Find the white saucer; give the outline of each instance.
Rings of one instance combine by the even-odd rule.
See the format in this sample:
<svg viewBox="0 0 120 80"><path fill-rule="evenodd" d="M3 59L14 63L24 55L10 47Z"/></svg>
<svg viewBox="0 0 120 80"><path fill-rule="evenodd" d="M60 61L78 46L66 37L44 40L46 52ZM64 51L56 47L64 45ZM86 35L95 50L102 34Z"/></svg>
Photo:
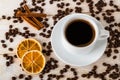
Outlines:
<svg viewBox="0 0 120 80"><path fill-rule="evenodd" d="M107 39L97 41L96 43L97 43L92 51L87 53L87 54L78 53L76 54L71 53L65 49L63 45L62 46L61 34L60 30L62 29L60 28L64 26L61 26L67 18L67 16L63 18L59 21L58 22L54 27L53 32L52 30L51 41L52 47L55 53L55 54L59 59L68 64L76 66L85 66L95 62L96 61L101 57L105 50L107 45ZM97 20L97 24L98 24L100 25L98 21Z"/></svg>

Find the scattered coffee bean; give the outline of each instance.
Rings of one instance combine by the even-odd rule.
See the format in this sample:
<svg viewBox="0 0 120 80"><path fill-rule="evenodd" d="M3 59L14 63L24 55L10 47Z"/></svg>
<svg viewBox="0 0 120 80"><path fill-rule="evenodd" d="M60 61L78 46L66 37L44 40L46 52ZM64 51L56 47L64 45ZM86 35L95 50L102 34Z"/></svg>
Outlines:
<svg viewBox="0 0 120 80"><path fill-rule="evenodd" d="M45 41L43 44L44 48L46 45Z"/></svg>
<svg viewBox="0 0 120 80"><path fill-rule="evenodd" d="M4 15L2 15L2 19L6 19L6 16Z"/></svg>
<svg viewBox="0 0 120 80"><path fill-rule="evenodd" d="M3 54L3 57L7 57L9 55L7 54Z"/></svg>
<svg viewBox="0 0 120 80"><path fill-rule="evenodd" d="M9 28L13 28L13 25L9 25Z"/></svg>
<svg viewBox="0 0 120 80"><path fill-rule="evenodd" d="M16 77L12 77L12 80L17 80L17 78Z"/></svg>
<svg viewBox="0 0 120 80"><path fill-rule="evenodd" d="M19 77L19 79L23 79L24 78L24 74L20 74Z"/></svg>
<svg viewBox="0 0 120 80"><path fill-rule="evenodd" d="M75 69L73 68L71 68L71 71L75 71Z"/></svg>
<svg viewBox="0 0 120 80"><path fill-rule="evenodd" d="M1 43L5 43L5 40L1 40Z"/></svg>
<svg viewBox="0 0 120 80"><path fill-rule="evenodd" d="M8 48L9 51L13 51L13 48Z"/></svg>
<svg viewBox="0 0 120 80"><path fill-rule="evenodd" d="M13 42L13 38L10 38L10 42Z"/></svg>
<svg viewBox="0 0 120 80"><path fill-rule="evenodd" d="M6 66L10 66L10 63L8 62L6 62Z"/></svg>
<svg viewBox="0 0 120 80"><path fill-rule="evenodd" d="M82 74L81 76L83 77L87 77L87 74Z"/></svg>
<svg viewBox="0 0 120 80"><path fill-rule="evenodd" d="M77 1L76 5L80 5L82 3L78 2Z"/></svg>
<svg viewBox="0 0 120 80"><path fill-rule="evenodd" d="M68 69L71 67L69 65L65 65L65 68Z"/></svg>
<svg viewBox="0 0 120 80"><path fill-rule="evenodd" d="M117 57L118 56L113 56L113 59L116 59Z"/></svg>
<svg viewBox="0 0 120 80"><path fill-rule="evenodd" d="M113 72L109 75L110 78L115 79L119 78L120 77L119 73Z"/></svg>
<svg viewBox="0 0 120 80"><path fill-rule="evenodd" d="M42 2L41 6L45 6L47 4L43 3Z"/></svg>
<svg viewBox="0 0 120 80"><path fill-rule="evenodd" d="M7 20L10 20L12 18L9 16L8 15Z"/></svg>
<svg viewBox="0 0 120 80"><path fill-rule="evenodd" d="M116 53L118 53L120 52L116 49L114 49L115 54Z"/></svg>
<svg viewBox="0 0 120 80"><path fill-rule="evenodd" d="M13 23L17 23L19 21L17 20L13 20Z"/></svg>
<svg viewBox="0 0 120 80"><path fill-rule="evenodd" d="M43 78L43 75L39 75L40 78Z"/></svg>
<svg viewBox="0 0 120 80"><path fill-rule="evenodd" d="M32 76L30 75L28 75L28 78L31 80L32 78Z"/></svg>
<svg viewBox="0 0 120 80"><path fill-rule="evenodd" d="M100 20L100 18L98 17L95 18L98 20Z"/></svg>
<svg viewBox="0 0 120 80"><path fill-rule="evenodd" d="M76 2L78 0L73 0L73 2Z"/></svg>
<svg viewBox="0 0 120 80"><path fill-rule="evenodd" d="M28 30L28 27L23 27L24 30Z"/></svg>
<svg viewBox="0 0 120 80"><path fill-rule="evenodd" d="M29 78L25 77L25 80L31 80Z"/></svg>
<svg viewBox="0 0 120 80"><path fill-rule="evenodd" d="M71 3L66 3L66 6L69 6L70 4Z"/></svg>
<svg viewBox="0 0 120 80"><path fill-rule="evenodd" d="M17 55L14 55L15 58L17 58Z"/></svg>
<svg viewBox="0 0 120 80"><path fill-rule="evenodd" d="M2 47L5 48L8 46L6 44L2 44Z"/></svg>
<svg viewBox="0 0 120 80"><path fill-rule="evenodd" d="M34 37L37 36L33 33L29 34L32 36L30 37Z"/></svg>

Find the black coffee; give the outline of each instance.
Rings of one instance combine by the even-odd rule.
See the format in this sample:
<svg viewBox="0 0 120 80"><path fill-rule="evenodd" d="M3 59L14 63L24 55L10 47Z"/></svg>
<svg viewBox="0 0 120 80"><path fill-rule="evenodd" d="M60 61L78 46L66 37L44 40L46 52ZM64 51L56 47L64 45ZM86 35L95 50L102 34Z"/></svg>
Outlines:
<svg viewBox="0 0 120 80"><path fill-rule="evenodd" d="M84 20L77 20L73 21L67 25L65 32L65 35L67 39L72 45L79 46L86 46L90 44L94 39L95 35L95 31L92 25L88 22Z"/></svg>

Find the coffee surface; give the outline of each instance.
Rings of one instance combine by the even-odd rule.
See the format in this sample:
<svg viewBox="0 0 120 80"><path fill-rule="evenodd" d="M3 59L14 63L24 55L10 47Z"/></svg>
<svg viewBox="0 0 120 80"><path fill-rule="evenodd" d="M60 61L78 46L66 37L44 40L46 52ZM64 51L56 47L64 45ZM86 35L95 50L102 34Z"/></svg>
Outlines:
<svg viewBox="0 0 120 80"><path fill-rule="evenodd" d="M82 20L74 20L76 21L72 21L71 24L70 22L66 28L65 33L65 35L67 39L72 45L79 46L86 46L90 44L94 39L95 35L95 32L93 27L89 22Z"/></svg>

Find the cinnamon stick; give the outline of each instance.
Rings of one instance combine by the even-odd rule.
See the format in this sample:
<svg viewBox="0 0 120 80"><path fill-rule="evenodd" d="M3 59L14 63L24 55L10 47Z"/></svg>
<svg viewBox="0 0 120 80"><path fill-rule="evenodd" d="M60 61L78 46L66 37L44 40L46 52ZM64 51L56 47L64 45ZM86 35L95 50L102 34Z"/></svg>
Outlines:
<svg viewBox="0 0 120 80"><path fill-rule="evenodd" d="M37 19L33 17L30 18L40 27L41 27L45 26L39 21ZM31 13L27 5L25 4L23 8L25 9L27 13Z"/></svg>
<svg viewBox="0 0 120 80"><path fill-rule="evenodd" d="M22 18L31 25L38 30L39 30L41 29L42 28L37 25L31 20L27 17L25 16L21 16L21 18Z"/></svg>
<svg viewBox="0 0 120 80"><path fill-rule="evenodd" d="M38 13L32 13L34 12L28 13L24 13L20 11L19 13L16 13L16 17L26 16L27 17L46 17L47 15L46 14Z"/></svg>

